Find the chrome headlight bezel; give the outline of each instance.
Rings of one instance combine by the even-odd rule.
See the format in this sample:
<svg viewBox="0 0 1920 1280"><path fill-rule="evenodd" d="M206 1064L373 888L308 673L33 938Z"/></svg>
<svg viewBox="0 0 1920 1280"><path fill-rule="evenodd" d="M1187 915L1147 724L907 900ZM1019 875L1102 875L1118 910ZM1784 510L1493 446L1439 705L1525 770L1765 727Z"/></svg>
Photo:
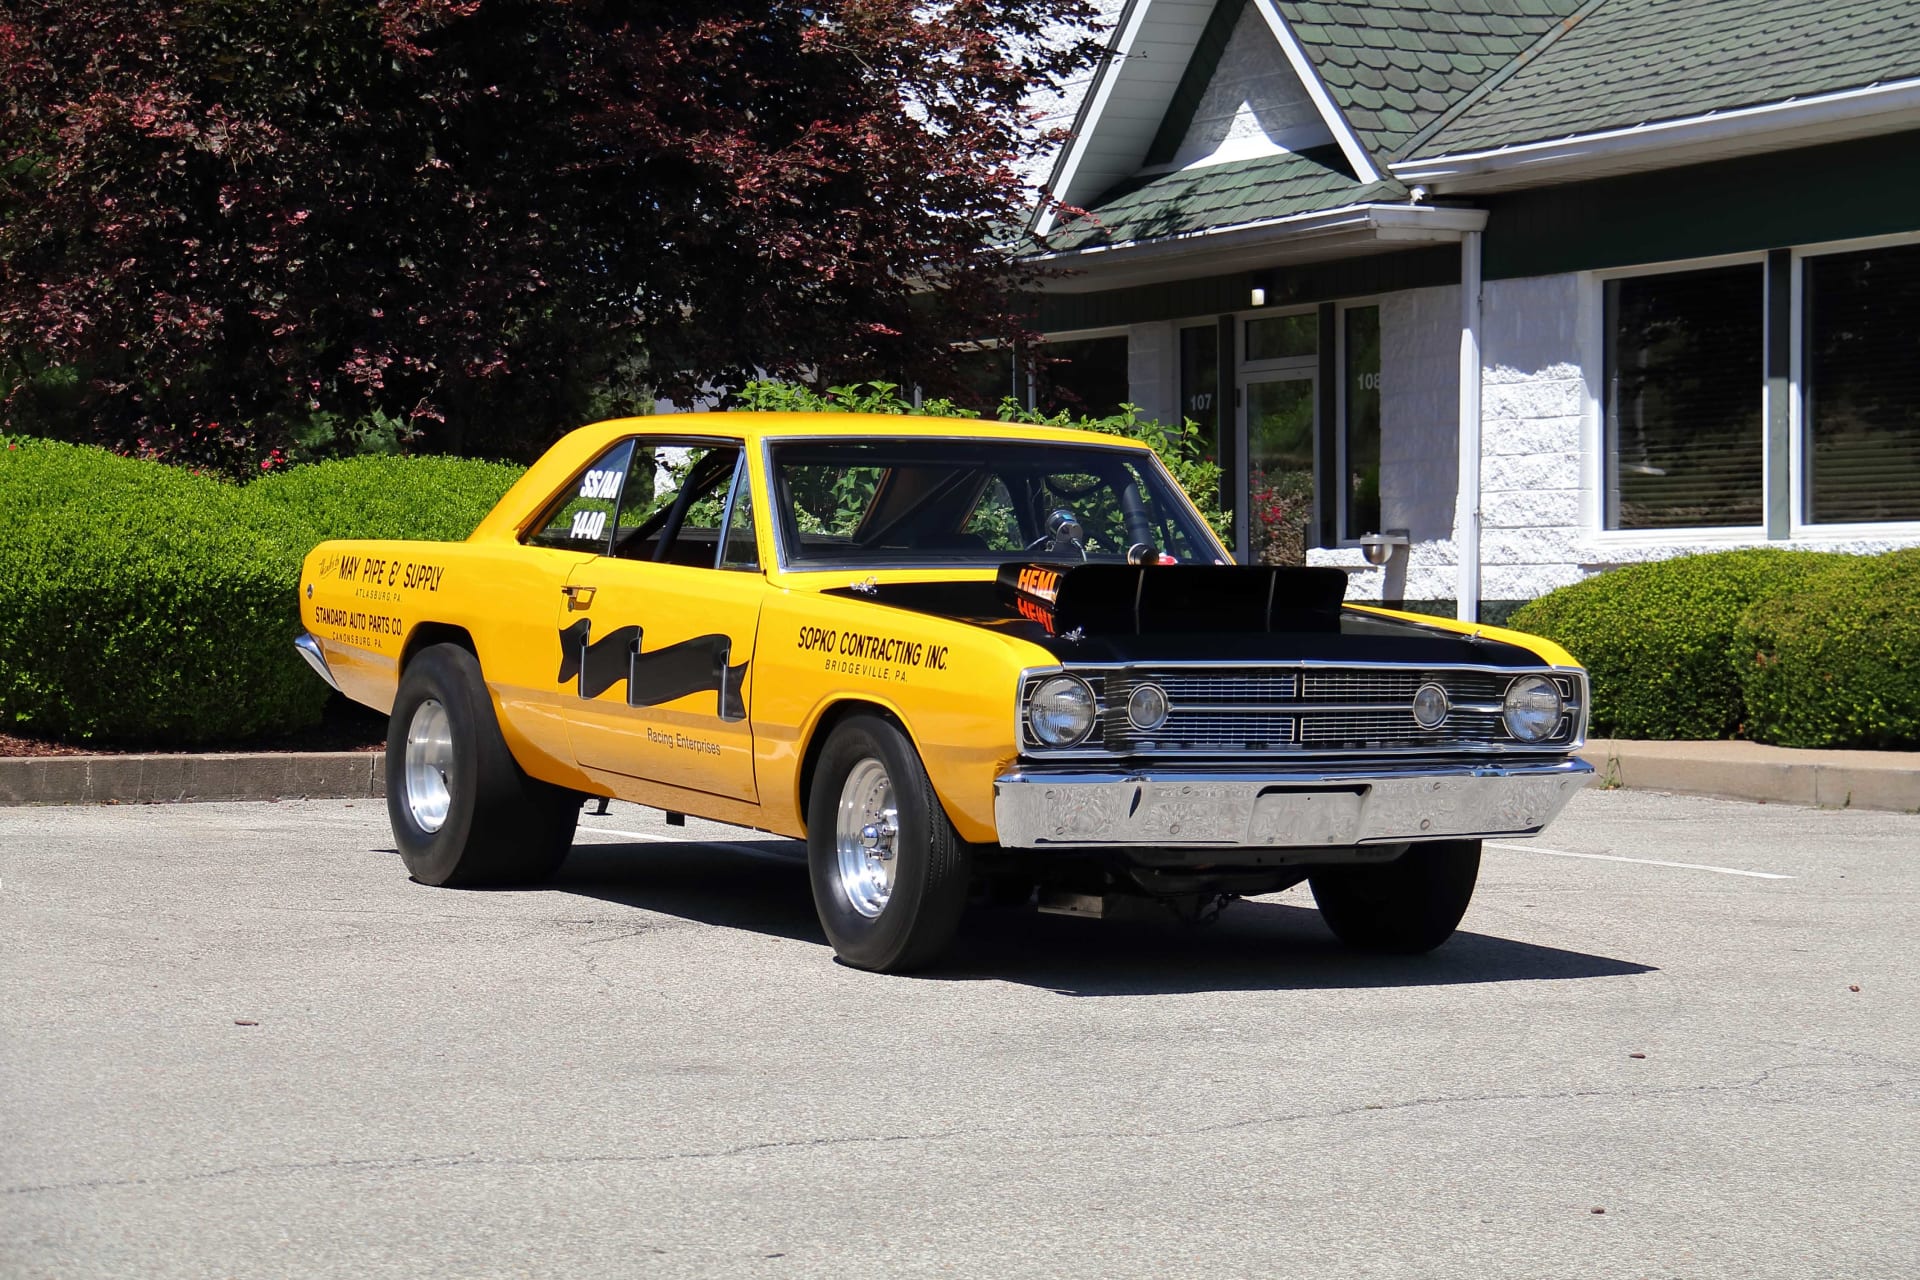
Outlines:
<svg viewBox="0 0 1920 1280"><path fill-rule="evenodd" d="M1502 701L1502 721L1515 742L1541 745L1554 737L1567 714L1567 702L1558 683L1544 674L1520 675L1510 682Z"/></svg>
<svg viewBox="0 0 1920 1280"><path fill-rule="evenodd" d="M1136 730L1142 732L1155 732L1164 726L1171 711L1170 701L1163 687L1151 682L1144 682L1135 686L1129 695L1126 710L1127 722Z"/></svg>
<svg viewBox="0 0 1920 1280"><path fill-rule="evenodd" d="M1042 748L1065 749L1080 745L1088 739L1098 721L1098 705L1091 686L1078 676L1061 673L1037 679L1030 688L1023 711L1023 719L1034 743ZM1070 718L1063 720L1051 718L1063 712Z"/></svg>

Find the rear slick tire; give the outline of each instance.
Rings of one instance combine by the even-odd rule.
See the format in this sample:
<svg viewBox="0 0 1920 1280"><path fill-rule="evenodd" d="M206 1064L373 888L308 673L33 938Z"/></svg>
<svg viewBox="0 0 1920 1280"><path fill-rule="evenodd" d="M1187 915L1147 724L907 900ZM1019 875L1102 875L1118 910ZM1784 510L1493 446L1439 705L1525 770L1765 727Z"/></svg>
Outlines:
<svg viewBox="0 0 1920 1280"><path fill-rule="evenodd" d="M1379 953L1409 955L1429 952L1453 935L1469 904L1477 881L1482 844L1477 839L1412 844L1404 855L1389 863L1328 867L1308 877L1312 893L1328 927L1343 942L1357 949Z"/></svg>
<svg viewBox="0 0 1920 1280"><path fill-rule="evenodd" d="M406 666L392 710L385 762L386 799L397 848L413 880L432 886L477 887L539 883L552 876L569 852L583 797L578 793L531 778L521 769L504 741L477 657L462 646L443 644L422 649Z"/></svg>
<svg viewBox="0 0 1920 1280"><path fill-rule="evenodd" d="M852 716L833 729L815 769L807 811L808 864L812 891L822 927L840 959L852 967L896 974L928 966L946 950L957 928L970 890L970 849L951 825L912 743L895 725L876 716Z"/></svg>

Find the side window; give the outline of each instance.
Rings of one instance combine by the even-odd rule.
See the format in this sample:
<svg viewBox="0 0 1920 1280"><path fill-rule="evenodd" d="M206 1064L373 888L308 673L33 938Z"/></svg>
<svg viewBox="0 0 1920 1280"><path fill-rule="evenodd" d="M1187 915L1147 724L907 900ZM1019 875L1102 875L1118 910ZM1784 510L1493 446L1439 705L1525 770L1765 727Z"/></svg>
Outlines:
<svg viewBox="0 0 1920 1280"><path fill-rule="evenodd" d="M526 541L532 545L605 554L614 532L613 516L621 500L622 482L627 474L635 442L626 439L606 453L577 478L570 490Z"/></svg>
<svg viewBox="0 0 1920 1280"><path fill-rule="evenodd" d="M733 506L722 554L720 567L727 569L756 571L760 568L753 519L751 491L746 470L743 466L736 470Z"/></svg>
<svg viewBox="0 0 1920 1280"><path fill-rule="evenodd" d="M706 567L715 566L725 499L741 451L737 445L674 444L661 443L637 448L633 453L614 531L614 554L626 559L651 560Z"/></svg>

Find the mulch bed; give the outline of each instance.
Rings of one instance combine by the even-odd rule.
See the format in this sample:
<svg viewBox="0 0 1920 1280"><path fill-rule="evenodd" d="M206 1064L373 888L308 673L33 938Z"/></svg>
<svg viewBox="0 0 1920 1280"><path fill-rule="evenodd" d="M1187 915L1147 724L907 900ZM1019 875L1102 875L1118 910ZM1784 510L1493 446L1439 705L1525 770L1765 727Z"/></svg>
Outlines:
<svg viewBox="0 0 1920 1280"><path fill-rule="evenodd" d="M75 744L0 733L0 758L57 756L168 753L263 753L376 751L384 749L387 731L387 716L335 694L326 705L320 724L294 733L235 742L200 744L188 747L175 744Z"/></svg>

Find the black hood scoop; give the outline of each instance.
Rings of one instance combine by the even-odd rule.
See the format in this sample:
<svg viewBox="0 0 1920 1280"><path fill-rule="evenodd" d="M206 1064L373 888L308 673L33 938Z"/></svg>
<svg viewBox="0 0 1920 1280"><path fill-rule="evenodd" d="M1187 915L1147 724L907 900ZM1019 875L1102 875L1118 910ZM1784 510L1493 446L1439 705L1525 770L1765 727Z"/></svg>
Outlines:
<svg viewBox="0 0 1920 1280"><path fill-rule="evenodd" d="M1348 576L1340 569L1257 566L1172 566L1097 564L1068 565L1034 562L1002 565L994 584L1002 602L1055 636L1077 632L1087 636L1336 631Z"/></svg>
<svg viewBox="0 0 1920 1280"><path fill-rule="evenodd" d="M1538 667L1537 656L1512 644L1412 621L1343 608L1348 576L1341 569L1318 567L1087 564L1019 562L1002 565L994 580L870 584L831 589L824 593L952 620L1011 635L1048 649L1063 662L1266 662L1279 661L1440 663Z"/></svg>

